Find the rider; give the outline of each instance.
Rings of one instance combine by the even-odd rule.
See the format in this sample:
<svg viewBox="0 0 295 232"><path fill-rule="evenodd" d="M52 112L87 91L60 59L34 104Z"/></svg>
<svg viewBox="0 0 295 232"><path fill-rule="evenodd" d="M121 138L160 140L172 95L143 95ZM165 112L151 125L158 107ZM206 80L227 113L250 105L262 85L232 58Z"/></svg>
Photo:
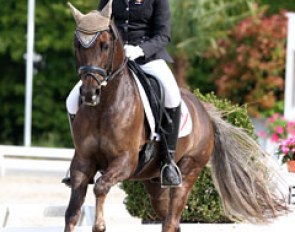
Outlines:
<svg viewBox="0 0 295 232"><path fill-rule="evenodd" d="M161 166L161 178L163 187L176 187L180 185L182 181L180 172L174 160L178 135L180 116L180 107L181 99L180 92L175 79L170 69L165 61L172 62L172 59L166 51L165 46L169 43L171 38L170 33L170 17L169 0L115 0L112 4L112 16L125 45L124 46L125 54L130 60L134 60L141 68L146 73L155 76L160 80L163 86L165 94L164 105L171 120L163 120L162 127L166 133L164 134L166 143L162 146L164 148ZM68 112L72 121L78 109L79 87L78 83L73 89L67 99L66 103ZM108 0L101 0L99 5L98 10L102 10L104 6L108 3Z"/></svg>

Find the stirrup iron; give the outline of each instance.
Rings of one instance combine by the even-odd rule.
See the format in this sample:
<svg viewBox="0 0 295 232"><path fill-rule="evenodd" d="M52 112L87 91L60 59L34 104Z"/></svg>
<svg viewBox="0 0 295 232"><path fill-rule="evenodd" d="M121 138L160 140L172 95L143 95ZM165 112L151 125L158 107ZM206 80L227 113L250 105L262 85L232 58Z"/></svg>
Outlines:
<svg viewBox="0 0 295 232"><path fill-rule="evenodd" d="M181 187L182 185L182 175L180 170L174 161L175 160L171 160L171 162L169 163L164 164L162 168L161 169L160 177L161 183L161 188L172 188ZM178 180L176 180L177 182L164 183L166 182L164 175L164 170L168 168L173 168L177 176Z"/></svg>

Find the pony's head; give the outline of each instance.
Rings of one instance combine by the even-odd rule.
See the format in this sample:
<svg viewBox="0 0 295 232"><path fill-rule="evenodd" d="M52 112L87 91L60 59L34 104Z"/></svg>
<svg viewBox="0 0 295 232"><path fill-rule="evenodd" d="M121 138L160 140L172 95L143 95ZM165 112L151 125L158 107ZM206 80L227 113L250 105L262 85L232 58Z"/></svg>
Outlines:
<svg viewBox="0 0 295 232"><path fill-rule="evenodd" d="M90 12L87 14L83 14L72 5L73 4L68 3L76 22L77 27L76 27L74 43L77 69L80 78L82 82L82 85L80 89L80 93L83 104L93 106L97 105L100 101L101 90L102 86L106 86L109 81L118 74L125 65L122 44L116 28L111 20L112 8L112 0L110 0L101 12L95 10Z"/></svg>

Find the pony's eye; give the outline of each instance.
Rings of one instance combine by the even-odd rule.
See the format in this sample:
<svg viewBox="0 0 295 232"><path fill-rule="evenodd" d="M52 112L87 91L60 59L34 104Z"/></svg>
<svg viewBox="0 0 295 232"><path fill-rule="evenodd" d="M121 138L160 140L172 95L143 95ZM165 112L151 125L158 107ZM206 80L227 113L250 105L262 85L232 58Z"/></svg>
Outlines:
<svg viewBox="0 0 295 232"><path fill-rule="evenodd" d="M101 45L101 49L104 50L104 51L109 49L109 43L104 43Z"/></svg>

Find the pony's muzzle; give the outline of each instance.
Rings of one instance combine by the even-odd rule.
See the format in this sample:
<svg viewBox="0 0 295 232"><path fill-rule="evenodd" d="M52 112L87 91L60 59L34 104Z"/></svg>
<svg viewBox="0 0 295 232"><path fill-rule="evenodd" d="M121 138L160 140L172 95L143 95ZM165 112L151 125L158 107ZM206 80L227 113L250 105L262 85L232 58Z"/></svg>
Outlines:
<svg viewBox="0 0 295 232"><path fill-rule="evenodd" d="M88 89L82 86L80 88L80 94L82 102L82 104L84 104L90 106L94 106L98 105L100 101L101 91L101 86L100 86L93 88L93 87Z"/></svg>

